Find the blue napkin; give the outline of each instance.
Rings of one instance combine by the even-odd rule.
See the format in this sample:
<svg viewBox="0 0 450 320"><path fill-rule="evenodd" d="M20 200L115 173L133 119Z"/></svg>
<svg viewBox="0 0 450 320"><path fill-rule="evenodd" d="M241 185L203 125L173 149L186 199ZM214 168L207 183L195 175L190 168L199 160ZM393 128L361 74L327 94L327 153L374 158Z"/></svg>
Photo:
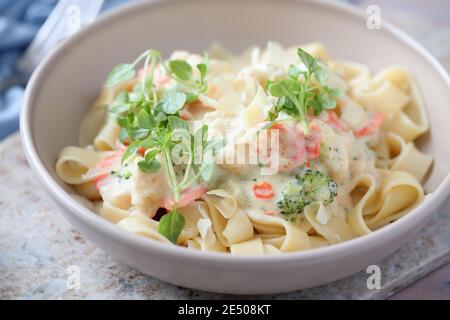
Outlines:
<svg viewBox="0 0 450 320"><path fill-rule="evenodd" d="M30 43L56 4L58 0L0 0L0 79L8 78L14 71L13 67L16 61ZM0 140L18 129L18 122L20 109L24 92L24 88L20 86L15 86L0 94ZM106 0L102 9L102 11L108 10L118 4L125 2L125 0Z"/></svg>

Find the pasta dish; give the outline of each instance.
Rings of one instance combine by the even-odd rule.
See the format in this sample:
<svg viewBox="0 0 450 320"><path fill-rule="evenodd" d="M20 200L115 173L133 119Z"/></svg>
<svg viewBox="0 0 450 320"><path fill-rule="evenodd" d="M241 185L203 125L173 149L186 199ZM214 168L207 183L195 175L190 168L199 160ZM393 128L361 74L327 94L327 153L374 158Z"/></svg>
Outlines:
<svg viewBox="0 0 450 320"><path fill-rule="evenodd" d="M279 43L269 42L265 48L253 47L239 55L231 54L219 45L213 45L203 55L175 50L168 59L163 59L161 53L150 48L131 62L119 64L109 74L98 98L83 120L80 129L80 146L68 146L61 151L55 167L59 177L77 191L76 199L103 217L129 232L169 244L175 244L194 250L221 252L242 255L276 254L327 246L368 234L402 217L422 202L425 195L421 183L432 163L432 157L417 150L414 140L429 129L422 100L413 77L401 67L391 66L372 74L367 66L353 62L331 59L322 43L312 43L285 49Z"/></svg>

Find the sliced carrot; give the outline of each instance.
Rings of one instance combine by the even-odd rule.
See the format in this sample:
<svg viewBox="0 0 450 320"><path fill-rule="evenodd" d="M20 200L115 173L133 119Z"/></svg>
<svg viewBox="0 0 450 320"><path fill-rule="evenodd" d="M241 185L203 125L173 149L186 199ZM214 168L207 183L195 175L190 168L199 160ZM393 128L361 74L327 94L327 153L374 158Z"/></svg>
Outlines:
<svg viewBox="0 0 450 320"><path fill-rule="evenodd" d="M98 169L112 167L116 164L120 162L122 154L122 150L119 150L116 154L103 158L96 166L95 168ZM93 180L94 180L96 187L98 190L105 184L105 180L110 176L110 173L102 173L96 176L95 176Z"/></svg>
<svg viewBox="0 0 450 320"><path fill-rule="evenodd" d="M105 174L101 174L95 177L94 178L94 182L97 189L98 191L104 185L105 179L109 177L109 173L103 173Z"/></svg>
<svg viewBox="0 0 450 320"><path fill-rule="evenodd" d="M145 153L146 149L142 147L140 147L137 149L137 153L139 153L143 158L145 155Z"/></svg>
<svg viewBox="0 0 450 320"><path fill-rule="evenodd" d="M383 113L379 112L377 112L362 126L353 132L356 137L364 137L370 135L374 133L380 128L383 123L385 119L385 117Z"/></svg>
<svg viewBox="0 0 450 320"><path fill-rule="evenodd" d="M321 137L321 131L319 125L315 124L316 123L312 123L309 125L310 131L310 133L306 138L305 150L307 155L308 160L311 159L317 159L320 153Z"/></svg>
<svg viewBox="0 0 450 320"><path fill-rule="evenodd" d="M99 168L105 168L113 165L118 161L120 161L121 156L115 154L104 158L98 163L96 167Z"/></svg>
<svg viewBox="0 0 450 320"><path fill-rule="evenodd" d="M325 121L328 124L334 128L340 130L345 130L344 126L340 120L339 119L336 113L332 111L328 111L327 113L327 117Z"/></svg>
<svg viewBox="0 0 450 320"><path fill-rule="evenodd" d="M177 204L177 207L181 208L186 206L194 202L194 201L198 199L206 193L207 189L205 186L194 186L186 189L180 194L180 198ZM169 211L173 209L174 205L174 201L173 196L170 196L165 198L163 203L163 207Z"/></svg>
<svg viewBox="0 0 450 320"><path fill-rule="evenodd" d="M191 119L193 115L188 111L184 109L183 108L180 112L180 118L181 118L186 121Z"/></svg>
<svg viewBox="0 0 450 320"><path fill-rule="evenodd" d="M307 159L306 163L305 161L305 166L306 168L310 168L311 166L311 160L309 159Z"/></svg>
<svg viewBox="0 0 450 320"><path fill-rule="evenodd" d="M270 183L266 182L261 182L263 183L258 183L253 185L252 190L253 188L253 192L256 198L261 199L269 199L273 198L275 194L272 189L272 185Z"/></svg>

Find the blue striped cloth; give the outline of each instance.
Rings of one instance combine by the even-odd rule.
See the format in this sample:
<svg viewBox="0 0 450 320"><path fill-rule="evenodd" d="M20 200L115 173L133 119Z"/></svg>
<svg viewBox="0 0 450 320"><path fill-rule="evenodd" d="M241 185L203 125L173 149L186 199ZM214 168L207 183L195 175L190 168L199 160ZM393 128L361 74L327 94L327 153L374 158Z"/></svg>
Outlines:
<svg viewBox="0 0 450 320"><path fill-rule="evenodd" d="M13 68L15 62L32 40L41 26L55 6L58 0L0 0L0 79L8 78L14 71ZM18 129L18 119L24 91L24 87L16 86L0 93L0 140ZM106 0L102 10L102 12L120 3L122 3L126 0Z"/></svg>

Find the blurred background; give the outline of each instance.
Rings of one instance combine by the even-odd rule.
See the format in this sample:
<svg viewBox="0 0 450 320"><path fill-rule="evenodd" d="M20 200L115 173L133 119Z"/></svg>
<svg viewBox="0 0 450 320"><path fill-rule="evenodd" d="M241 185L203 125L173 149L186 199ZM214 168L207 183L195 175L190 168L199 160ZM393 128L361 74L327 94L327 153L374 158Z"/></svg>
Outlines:
<svg viewBox="0 0 450 320"><path fill-rule="evenodd" d="M60 42L69 37L78 30L113 8L131 1L122 0L0 0L0 141L13 134L18 130L18 119L27 80L39 61ZM366 11L369 6L375 5L379 7L382 21L385 19L397 25L415 38L431 51L444 65L450 71L450 0L334 0L349 3ZM392 298L439 298L450 299L450 266L446 265L396 295ZM68 17L74 21L68 21Z"/></svg>

